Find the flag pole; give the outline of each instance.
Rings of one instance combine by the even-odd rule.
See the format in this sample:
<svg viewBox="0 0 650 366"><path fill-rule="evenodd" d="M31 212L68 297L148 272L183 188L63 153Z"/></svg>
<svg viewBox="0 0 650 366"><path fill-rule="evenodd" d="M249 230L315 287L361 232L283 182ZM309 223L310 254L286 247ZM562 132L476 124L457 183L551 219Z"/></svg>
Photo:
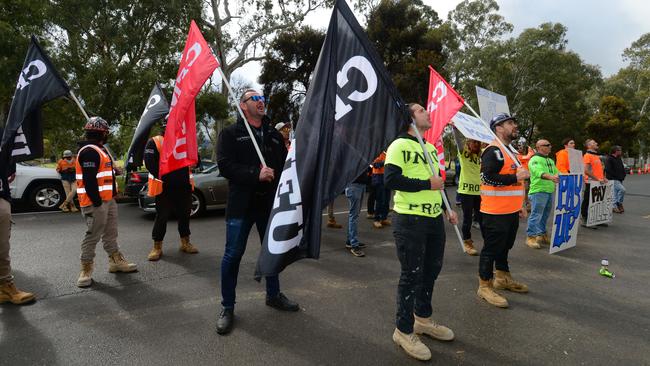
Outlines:
<svg viewBox="0 0 650 366"><path fill-rule="evenodd" d="M90 119L88 115L73 92L74 91L70 90L69 93L76 104L79 108L86 119L87 120L89 120Z"/></svg>
<svg viewBox="0 0 650 366"><path fill-rule="evenodd" d="M523 167L522 166L518 159L514 156L509 148L507 148L505 144L498 137L490 127L476 112L466 101L464 101L464 105L473 113L475 117L479 119L490 132L498 142L501 145L508 155L515 163L517 167L518 168Z"/></svg>
<svg viewBox="0 0 650 366"><path fill-rule="evenodd" d="M416 135L418 141L423 151L424 155L433 175L435 175L435 169L432 162L431 157L428 152L425 145L422 137L414 122L412 122L411 125ZM451 217L451 213L452 209L450 204L446 196L444 189L444 181L443 183L443 188L440 189L442 198L444 203L447 208L448 215ZM464 245L461 234L456 224L453 224L454 228L458 238L462 251L465 252Z"/></svg>
<svg viewBox="0 0 650 366"><path fill-rule="evenodd" d="M240 115L244 119L244 124L250 136L257 154L263 166L267 167L265 160L261 153L261 151L257 143L256 137L254 136L249 124L239 105L239 103L235 98L234 93L225 75L220 67L218 67L219 72L223 80L229 91L229 95L232 96L234 102Z"/></svg>

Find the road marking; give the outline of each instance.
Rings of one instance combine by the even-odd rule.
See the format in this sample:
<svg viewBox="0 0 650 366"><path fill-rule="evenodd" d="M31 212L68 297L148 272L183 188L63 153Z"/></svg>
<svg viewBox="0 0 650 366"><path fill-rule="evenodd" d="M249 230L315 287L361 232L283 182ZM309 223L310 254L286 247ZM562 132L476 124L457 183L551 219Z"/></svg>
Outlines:
<svg viewBox="0 0 650 366"><path fill-rule="evenodd" d="M12 216L34 215L39 214L62 214L65 212L59 211L43 211L39 212L34 212L16 213L12 213Z"/></svg>
<svg viewBox="0 0 650 366"><path fill-rule="evenodd" d="M332 214L336 215L340 214L349 213L349 211L337 211L339 212L335 212ZM368 209L364 209L360 210L360 212L366 212L367 210ZM327 213L323 214L322 215L322 216L326 216L329 214Z"/></svg>

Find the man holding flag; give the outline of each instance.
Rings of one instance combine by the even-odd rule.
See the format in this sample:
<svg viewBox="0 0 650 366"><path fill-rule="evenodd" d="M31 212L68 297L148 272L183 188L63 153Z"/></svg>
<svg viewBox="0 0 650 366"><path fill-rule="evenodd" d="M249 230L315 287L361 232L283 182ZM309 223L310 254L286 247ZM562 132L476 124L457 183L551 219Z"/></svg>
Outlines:
<svg viewBox="0 0 650 366"><path fill-rule="evenodd" d="M432 144L426 143L426 149L434 164L434 172L431 171L417 138L415 127L423 134L432 126L428 112L419 104L410 104L410 110L414 125L410 125L389 147L387 151L385 170L385 178L387 189L395 190L394 207L396 214L394 235L398 258L401 265L401 272L397 294L396 328L393 334L393 340L411 356L420 360L430 360L431 352L419 339L416 334L425 334L436 339L446 341L454 340L454 333L449 328L438 324L432 319L432 295L434 283L441 270L444 255L445 235L444 223L441 215L445 210L441 194L445 181L439 176L437 151ZM450 209L448 219L454 226L458 222L454 211Z"/></svg>
<svg viewBox="0 0 650 366"><path fill-rule="evenodd" d="M226 237L225 250L221 267L221 277L222 309L217 322L217 334L226 334L231 331L234 323L234 310L236 295L236 287L241 259L245 251L250 230L256 225L261 241L265 234L279 179L279 173L283 167L287 152L282 135L270 124L270 120L265 114L265 97L250 88L242 94L239 105L245 117L239 117L237 123L224 128L220 134L218 142L217 161L221 174L228 179L229 190L226 213ZM266 304L281 311L299 311L299 306L280 292L279 276L266 276ZM254 148L252 137L256 140L264 160L268 165L263 165ZM249 136L245 123L250 125L254 137Z"/></svg>

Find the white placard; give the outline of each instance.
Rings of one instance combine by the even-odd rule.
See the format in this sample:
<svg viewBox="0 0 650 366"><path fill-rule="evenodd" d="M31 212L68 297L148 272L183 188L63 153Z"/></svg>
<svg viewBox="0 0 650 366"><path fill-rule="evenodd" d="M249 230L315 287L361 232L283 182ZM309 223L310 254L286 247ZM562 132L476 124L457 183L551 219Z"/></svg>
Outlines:
<svg viewBox="0 0 650 366"><path fill-rule="evenodd" d="M614 183L610 181L605 184L595 181L590 181L589 204L587 220L586 226L590 227L611 222L613 217L612 209L613 205L613 187Z"/></svg>
<svg viewBox="0 0 650 366"><path fill-rule="evenodd" d="M555 189L553 224L552 235L550 239L549 254L553 254L576 246L577 233L581 207L584 178L582 174L563 174L559 176L560 180Z"/></svg>
<svg viewBox="0 0 650 366"><path fill-rule="evenodd" d="M496 115L500 113L506 113L510 114L509 108L506 97L486 89L476 86L476 90L480 114L482 119L487 122L488 122Z"/></svg>
<svg viewBox="0 0 650 366"><path fill-rule="evenodd" d="M474 117L461 112L459 112L451 119L454 125L466 138L484 142L488 144L495 140L495 136L485 125L480 119Z"/></svg>
<svg viewBox="0 0 650 366"><path fill-rule="evenodd" d="M577 173L584 174L584 167L583 156L582 151L575 149L571 148L567 148L568 155L569 161L569 169L570 173Z"/></svg>

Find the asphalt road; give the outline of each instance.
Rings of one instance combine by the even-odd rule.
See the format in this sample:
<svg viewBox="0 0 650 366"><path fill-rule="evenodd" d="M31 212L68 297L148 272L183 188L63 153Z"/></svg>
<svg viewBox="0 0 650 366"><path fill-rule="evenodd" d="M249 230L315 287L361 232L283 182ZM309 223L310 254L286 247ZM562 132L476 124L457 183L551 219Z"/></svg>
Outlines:
<svg viewBox="0 0 650 366"><path fill-rule="evenodd" d="M370 220L360 220L360 239L368 244L365 258L352 257L344 248L345 230L323 228L321 260L303 260L290 266L281 276L282 290L303 307L299 313L281 313L264 305L264 286L252 279L259 246L257 235L252 235L241 267L236 312L236 329L228 336L218 336L215 331L216 317L220 308L219 273L225 234L224 211L215 211L192 221L192 240L202 251L196 255L179 254L175 222L170 223L162 261L152 263L146 261L153 218L132 204L120 204L120 243L127 258L137 263L140 271L134 274L108 274L106 254L98 247L94 285L89 289L77 289L79 245L85 227L79 214L49 213L25 213L15 215L12 236L12 263L18 286L37 292L38 302L28 306L0 305L0 365L386 365L419 364L395 347L390 337L394 328L395 296L399 270L391 229L372 229ZM444 267L434 289L434 318L454 330L457 340L447 343L424 339L433 352L433 365L650 365L650 176L632 176L627 179L626 214L616 216L611 227L595 230L580 229L577 247L555 255L525 247L525 223L521 223L517 244L511 252L511 269L514 276L530 285L530 294L507 294L511 307L505 310L493 307L476 298L477 258L462 254L452 228L447 225L447 243ZM597 275L601 258L608 258L615 280ZM340 213L348 203L340 196L335 205ZM342 212L336 216L343 223L348 215ZM474 237L481 248L480 234L475 230Z"/></svg>

